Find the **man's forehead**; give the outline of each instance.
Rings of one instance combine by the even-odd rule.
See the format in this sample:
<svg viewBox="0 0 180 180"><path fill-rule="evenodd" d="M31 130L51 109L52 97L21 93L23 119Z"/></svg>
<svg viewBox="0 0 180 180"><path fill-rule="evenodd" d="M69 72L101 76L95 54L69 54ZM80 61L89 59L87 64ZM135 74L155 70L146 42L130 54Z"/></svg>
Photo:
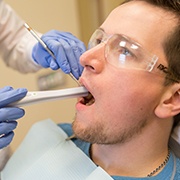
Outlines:
<svg viewBox="0 0 180 180"><path fill-rule="evenodd" d="M109 20L111 21L113 25L121 25L122 20L127 21L133 21L137 20L136 22L138 25L138 21L142 22L155 23L159 21L163 21L166 22L165 24L167 24L167 22L166 21L170 21L168 23L174 22L171 21L174 21L174 15L171 13L159 7L155 6L143 1L133 1L126 3L119 6L112 11L109 15L105 21L105 22Z"/></svg>
<svg viewBox="0 0 180 180"><path fill-rule="evenodd" d="M171 28L175 25L175 22L171 20L174 18L172 14L168 13L160 8L158 8L145 2L141 1L132 1L119 6L110 13L105 22L101 26L107 34L123 34L133 39L138 42L137 34L141 33L141 32L148 36L156 33L157 35L159 32L159 38L164 36L165 34L169 32ZM138 43L142 44L141 42Z"/></svg>

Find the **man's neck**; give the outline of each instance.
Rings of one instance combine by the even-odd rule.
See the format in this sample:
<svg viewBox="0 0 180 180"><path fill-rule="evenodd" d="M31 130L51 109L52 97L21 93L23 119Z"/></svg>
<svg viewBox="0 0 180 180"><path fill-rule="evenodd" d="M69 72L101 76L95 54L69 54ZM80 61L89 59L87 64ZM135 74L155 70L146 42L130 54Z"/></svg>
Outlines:
<svg viewBox="0 0 180 180"><path fill-rule="evenodd" d="M91 148L91 157L95 164L99 165L111 175L127 176L136 177L144 177L146 176L164 162L165 158L167 157L168 151L168 135L164 136L166 134L162 133L158 133L153 135L151 133L146 136L140 135L136 138L128 142L122 144L106 145L93 144Z"/></svg>

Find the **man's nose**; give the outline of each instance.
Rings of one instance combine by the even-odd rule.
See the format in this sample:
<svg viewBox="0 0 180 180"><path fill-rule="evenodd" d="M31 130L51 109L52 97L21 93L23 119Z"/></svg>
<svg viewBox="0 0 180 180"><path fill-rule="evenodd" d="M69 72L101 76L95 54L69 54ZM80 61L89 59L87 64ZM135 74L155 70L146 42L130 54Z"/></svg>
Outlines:
<svg viewBox="0 0 180 180"><path fill-rule="evenodd" d="M100 73L103 69L106 61L105 58L105 45L106 44L102 43L100 44L95 47L91 49L90 49L83 54L82 55L80 58L80 63L86 70L87 68L95 73Z"/></svg>

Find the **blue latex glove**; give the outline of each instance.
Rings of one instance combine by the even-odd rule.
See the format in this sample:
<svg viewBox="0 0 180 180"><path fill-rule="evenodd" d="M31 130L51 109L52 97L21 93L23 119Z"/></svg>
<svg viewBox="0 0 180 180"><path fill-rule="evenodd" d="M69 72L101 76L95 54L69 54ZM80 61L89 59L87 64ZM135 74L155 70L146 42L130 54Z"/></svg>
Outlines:
<svg viewBox="0 0 180 180"><path fill-rule="evenodd" d="M43 35L41 38L53 53L56 59L53 59L51 55L44 49L40 43L36 44L33 49L32 56L35 62L45 68L46 68L50 67L51 69L56 70L60 68L64 73L68 74L71 72L78 80L81 74L82 74L83 68L79 63L79 57L84 53L86 49L84 43L78 39L70 33L66 32L62 32L54 30L51 30Z"/></svg>
<svg viewBox="0 0 180 180"><path fill-rule="evenodd" d="M7 86L1 89L0 90L0 149L9 145L13 138L14 134L13 130L16 128L17 124L16 120L22 117L25 113L23 109L16 107L8 107L7 105L21 99L27 94L27 90L23 88L15 89L14 89L11 87Z"/></svg>

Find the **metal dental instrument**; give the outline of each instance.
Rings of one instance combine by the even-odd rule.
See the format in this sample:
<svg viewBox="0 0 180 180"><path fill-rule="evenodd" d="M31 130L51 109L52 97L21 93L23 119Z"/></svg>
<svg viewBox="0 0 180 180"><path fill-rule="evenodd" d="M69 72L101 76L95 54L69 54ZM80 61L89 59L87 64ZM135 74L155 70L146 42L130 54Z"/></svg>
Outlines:
<svg viewBox="0 0 180 180"><path fill-rule="evenodd" d="M37 40L44 48L54 59L56 59L53 53L44 42L43 40L42 42L42 40L34 30L26 23L24 23L25 28L34 36ZM70 74L69 74L72 79L79 85L81 86L79 82L74 76L71 72Z"/></svg>
<svg viewBox="0 0 180 180"><path fill-rule="evenodd" d="M58 90L44 91L36 91L28 92L26 96L22 99L19 101L13 103L8 106L11 106L16 107L20 107L29 105L34 104L41 102L45 102L50 101L64 99L71 98L84 97L88 95L88 92L86 88L82 86L80 87L71 88Z"/></svg>

